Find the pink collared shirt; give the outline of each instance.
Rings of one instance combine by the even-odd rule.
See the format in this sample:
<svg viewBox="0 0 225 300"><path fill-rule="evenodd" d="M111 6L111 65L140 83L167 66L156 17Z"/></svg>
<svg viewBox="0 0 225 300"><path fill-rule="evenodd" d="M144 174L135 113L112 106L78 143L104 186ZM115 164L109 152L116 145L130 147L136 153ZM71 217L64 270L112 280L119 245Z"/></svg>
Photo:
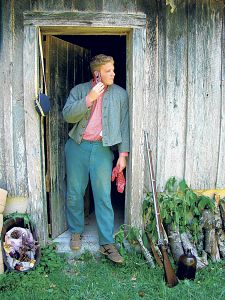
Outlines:
<svg viewBox="0 0 225 300"><path fill-rule="evenodd" d="M93 106L89 98L87 96L86 99L86 103L87 107L90 107L92 105L90 118L89 119L88 124L83 134L83 139L93 141L98 140L102 140L102 103L103 93L96 102L95 100L93 104Z"/></svg>
<svg viewBox="0 0 225 300"><path fill-rule="evenodd" d="M86 97L86 104L89 109L92 105L91 112L91 114L89 119L88 124L83 134L83 138L84 140L95 141L102 140L102 104L104 92L98 99L93 102L92 103L88 97ZM128 152L122 152L118 155L123 156L128 156Z"/></svg>

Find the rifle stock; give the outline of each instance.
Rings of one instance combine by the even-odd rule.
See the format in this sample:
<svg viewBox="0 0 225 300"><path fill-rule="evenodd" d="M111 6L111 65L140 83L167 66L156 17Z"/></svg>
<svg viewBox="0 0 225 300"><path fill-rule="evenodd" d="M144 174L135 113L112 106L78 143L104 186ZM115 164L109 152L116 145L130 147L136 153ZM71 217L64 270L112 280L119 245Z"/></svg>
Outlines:
<svg viewBox="0 0 225 300"><path fill-rule="evenodd" d="M167 246L165 243L163 236L163 230L160 213L159 208L156 191L156 181L154 175L152 159L151 150L148 139L148 133L144 132L147 151L148 160L148 164L150 176L152 191L156 221L157 230L158 238L158 245L163 257L163 264L165 276L166 284L167 282L168 287L173 287L177 285L178 281L169 259L167 251Z"/></svg>
<svg viewBox="0 0 225 300"><path fill-rule="evenodd" d="M178 283L178 281L174 271L171 265L168 255L166 246L162 245L160 249L163 257L163 264L165 276L166 284L167 282L168 287L172 287L171 288L177 285Z"/></svg>

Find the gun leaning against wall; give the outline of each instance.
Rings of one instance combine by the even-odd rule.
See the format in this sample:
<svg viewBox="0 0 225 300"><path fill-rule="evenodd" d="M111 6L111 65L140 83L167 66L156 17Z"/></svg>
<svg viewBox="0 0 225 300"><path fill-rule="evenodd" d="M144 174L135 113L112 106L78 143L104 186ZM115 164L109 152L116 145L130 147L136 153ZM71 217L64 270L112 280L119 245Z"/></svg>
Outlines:
<svg viewBox="0 0 225 300"><path fill-rule="evenodd" d="M148 165L150 176L152 192L153 198L155 215L156 219L156 223L158 239L158 245L160 250L162 254L164 271L165 273L165 279L168 286L169 287L173 287L177 285L178 281L169 259L167 251L167 243L165 242L163 229L160 214L159 208L156 191L156 181L154 175L152 159L152 155L149 141L148 137L148 133L144 130L145 142L147 150Z"/></svg>

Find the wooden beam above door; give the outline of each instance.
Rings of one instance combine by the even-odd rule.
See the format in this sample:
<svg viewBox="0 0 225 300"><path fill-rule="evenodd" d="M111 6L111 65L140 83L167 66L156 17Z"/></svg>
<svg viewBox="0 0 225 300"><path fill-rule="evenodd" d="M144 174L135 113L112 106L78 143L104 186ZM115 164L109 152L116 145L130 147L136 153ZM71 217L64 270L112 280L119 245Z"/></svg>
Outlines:
<svg viewBox="0 0 225 300"><path fill-rule="evenodd" d="M124 29L128 30L129 27L135 28L146 27L146 15L142 13L134 13L136 14L129 13L123 14L119 13L97 12L54 12L24 12L24 25L44 26L48 26L50 27L55 26L64 28L67 27L69 28L73 26L84 27L88 27L89 29L92 27L110 27L114 30L118 29L123 31Z"/></svg>
<svg viewBox="0 0 225 300"><path fill-rule="evenodd" d="M42 26L41 28L41 32L46 35L96 35L126 35L129 31L130 33L130 28L125 28L117 27L113 28L105 27L85 27L65 26Z"/></svg>

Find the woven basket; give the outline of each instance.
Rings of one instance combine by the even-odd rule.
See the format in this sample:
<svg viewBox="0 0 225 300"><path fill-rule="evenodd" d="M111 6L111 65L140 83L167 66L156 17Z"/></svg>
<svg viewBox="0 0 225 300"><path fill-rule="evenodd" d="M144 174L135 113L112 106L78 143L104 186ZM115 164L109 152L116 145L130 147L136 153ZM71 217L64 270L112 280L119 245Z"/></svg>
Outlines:
<svg viewBox="0 0 225 300"><path fill-rule="evenodd" d="M3 243L5 240L5 236L8 231L14 227L20 227L28 229L30 229L31 232L33 236L34 240L38 241L38 237L37 232L35 227L31 221L29 221L29 225L25 224L24 219L20 217L14 217L16 218L11 218L7 220L3 223L3 226L1 234L1 243L2 247L3 261L6 269L10 271L21 272L27 272L36 268L38 265L40 261L41 251L40 252L40 247L37 248L35 253L35 257L34 257L36 261L33 268L31 268L28 270L22 271L18 271L14 269L12 269L10 265L8 263L6 254L3 247Z"/></svg>

